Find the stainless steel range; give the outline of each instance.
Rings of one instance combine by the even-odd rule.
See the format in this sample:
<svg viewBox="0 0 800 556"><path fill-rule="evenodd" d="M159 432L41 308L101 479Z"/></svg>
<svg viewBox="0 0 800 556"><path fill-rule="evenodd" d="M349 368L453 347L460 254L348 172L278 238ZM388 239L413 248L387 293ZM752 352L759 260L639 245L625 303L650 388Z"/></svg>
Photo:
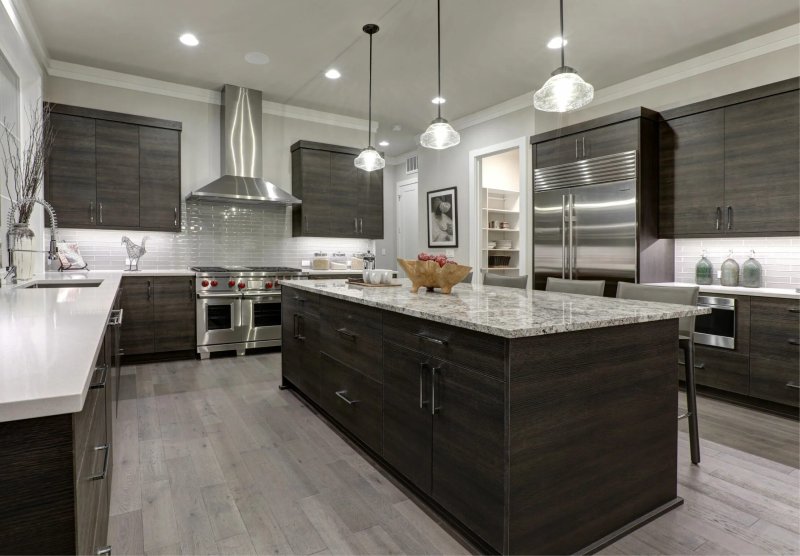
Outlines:
<svg viewBox="0 0 800 556"><path fill-rule="evenodd" d="M303 279L302 272L298 269L283 267L208 266L191 268L196 274L195 282L197 299L197 351L202 359L208 358L212 352L235 350L238 355L245 355L245 349L281 346L281 307L280 286L282 281Z"/></svg>

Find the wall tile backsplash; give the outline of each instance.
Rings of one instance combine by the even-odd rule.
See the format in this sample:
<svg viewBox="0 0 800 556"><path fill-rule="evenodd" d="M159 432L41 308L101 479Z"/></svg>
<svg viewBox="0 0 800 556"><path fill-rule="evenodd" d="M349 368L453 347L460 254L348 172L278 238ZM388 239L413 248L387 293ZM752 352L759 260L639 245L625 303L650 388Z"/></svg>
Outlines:
<svg viewBox="0 0 800 556"><path fill-rule="evenodd" d="M370 240L321 238L291 238L291 209L278 205L236 205L194 201L185 203L182 209L182 233L69 229L59 230L59 241L76 243L91 270L120 270L126 268L126 251L120 240L123 235L128 236L135 244L140 244L143 236L148 236L146 247L147 252L141 259L139 268L152 270L184 268L195 265L280 265L300 268L301 259L310 259L315 251L342 251L349 255L372 248Z"/></svg>
<svg viewBox="0 0 800 556"><path fill-rule="evenodd" d="M714 284L719 284L718 272L723 261L728 258L729 251L733 250L733 258L741 265L749 258L751 249L755 250L755 258L761 263L763 270L762 287L781 288L800 288L800 238L784 237L775 237L771 238L722 238L700 239L680 239L675 241L675 280L679 282L695 282L695 265L700 258L703 250L714 265Z"/></svg>

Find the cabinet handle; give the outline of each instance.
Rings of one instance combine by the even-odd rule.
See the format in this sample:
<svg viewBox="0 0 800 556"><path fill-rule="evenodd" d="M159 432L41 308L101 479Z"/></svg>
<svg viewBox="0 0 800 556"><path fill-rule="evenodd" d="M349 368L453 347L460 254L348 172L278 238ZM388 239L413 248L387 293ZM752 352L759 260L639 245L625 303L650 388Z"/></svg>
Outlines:
<svg viewBox="0 0 800 556"><path fill-rule="evenodd" d="M439 367L431 367L431 415L435 415L439 408L436 405L436 396L435 398L436 390L436 374L442 369Z"/></svg>
<svg viewBox="0 0 800 556"><path fill-rule="evenodd" d="M347 397L347 390L340 390L342 391L337 391L335 392L336 396L343 400L344 401L349 405L354 405L360 402L358 401L360 400L352 400Z"/></svg>
<svg viewBox="0 0 800 556"><path fill-rule="evenodd" d="M354 217L354 233L358 234L358 218Z"/></svg>
<svg viewBox="0 0 800 556"><path fill-rule="evenodd" d="M90 384L89 389L101 389L106 387L106 382L108 371L108 365L104 365L101 367L96 367L95 370L102 369L102 378L98 382Z"/></svg>
<svg viewBox="0 0 800 556"><path fill-rule="evenodd" d="M575 138L575 158L576 160L579 159L578 148L578 138Z"/></svg>
<svg viewBox="0 0 800 556"><path fill-rule="evenodd" d="M733 211L732 206L729 205L727 208L727 230L731 230L732 228Z"/></svg>
<svg viewBox="0 0 800 556"><path fill-rule="evenodd" d="M359 218L359 233L363 234L363 218Z"/></svg>
<svg viewBox="0 0 800 556"><path fill-rule="evenodd" d="M99 212L99 223L102 224L103 224L103 204L101 203L98 204Z"/></svg>
<svg viewBox="0 0 800 556"><path fill-rule="evenodd" d="M419 372L419 408L423 409L425 404L423 391L424 387L424 378L423 374L426 367L429 367L429 364L426 362L421 362Z"/></svg>
<svg viewBox="0 0 800 556"><path fill-rule="evenodd" d="M89 206L89 217L90 223L94 223L95 221L95 203L90 201Z"/></svg>
<svg viewBox="0 0 800 556"><path fill-rule="evenodd" d="M303 298L299 296L295 295L293 298L293 300L299 303L305 303L306 300Z"/></svg>
<svg viewBox="0 0 800 556"><path fill-rule="evenodd" d="M715 216L715 226L716 230L720 230L721 222L721 207L717 206L719 207L716 207Z"/></svg>
<svg viewBox="0 0 800 556"><path fill-rule="evenodd" d="M105 451L104 456L103 471L99 474L88 477L89 480L101 480L106 478L108 470L110 449L110 444L104 444L106 445L97 446L93 449L96 451L103 450Z"/></svg>
<svg viewBox="0 0 800 556"><path fill-rule="evenodd" d="M177 229L178 223L178 211L177 207L174 207L174 227L176 227Z"/></svg>
<svg viewBox="0 0 800 556"><path fill-rule="evenodd" d="M794 382L789 381L791 382L786 383L786 387L800 390L800 385Z"/></svg>
<svg viewBox="0 0 800 556"><path fill-rule="evenodd" d="M438 345L443 345L443 346L448 344L447 340L445 340L427 335L423 333L415 333L416 336L421 339Z"/></svg>
<svg viewBox="0 0 800 556"><path fill-rule="evenodd" d="M98 556L110 556L112 553L112 548L110 545L103 547L97 549L96 554Z"/></svg>
<svg viewBox="0 0 800 556"><path fill-rule="evenodd" d="M787 338L787 342L792 345L800 345L800 339L789 338L788 340Z"/></svg>
<svg viewBox="0 0 800 556"><path fill-rule="evenodd" d="M796 308L790 308L787 310L791 313L800 313L800 309Z"/></svg>
<svg viewBox="0 0 800 556"><path fill-rule="evenodd" d="M585 136L583 136L581 137L582 149L582 157L584 158L586 157L585 140Z"/></svg>
<svg viewBox="0 0 800 556"><path fill-rule="evenodd" d="M341 328L336 330L339 334L349 339L350 340L354 341L359 337L355 334L349 331L345 328Z"/></svg>
<svg viewBox="0 0 800 556"><path fill-rule="evenodd" d="M695 363L694 366L695 369L703 369L705 368L705 364L701 362L702 363ZM680 361L677 363L681 366L685 366L685 362L681 361Z"/></svg>
<svg viewBox="0 0 800 556"><path fill-rule="evenodd" d="M145 283L147 283L147 287L146 294L147 295L146 299L149 301L151 298L151 281L149 280Z"/></svg>
<svg viewBox="0 0 800 556"><path fill-rule="evenodd" d="M302 330L303 316L299 314L294 314L294 338L300 341L305 341L306 337L302 334Z"/></svg>

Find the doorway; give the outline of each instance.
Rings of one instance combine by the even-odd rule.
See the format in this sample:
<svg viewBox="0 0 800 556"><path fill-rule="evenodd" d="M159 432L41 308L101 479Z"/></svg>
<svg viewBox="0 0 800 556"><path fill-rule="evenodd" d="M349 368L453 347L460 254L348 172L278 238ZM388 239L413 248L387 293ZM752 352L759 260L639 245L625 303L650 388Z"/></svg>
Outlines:
<svg viewBox="0 0 800 556"><path fill-rule="evenodd" d="M417 254L419 237L418 216L419 212L418 199L418 183L417 178L397 182L397 205L396 209L397 227L397 257L408 259L416 259ZM398 276L404 276L402 269L398 269Z"/></svg>

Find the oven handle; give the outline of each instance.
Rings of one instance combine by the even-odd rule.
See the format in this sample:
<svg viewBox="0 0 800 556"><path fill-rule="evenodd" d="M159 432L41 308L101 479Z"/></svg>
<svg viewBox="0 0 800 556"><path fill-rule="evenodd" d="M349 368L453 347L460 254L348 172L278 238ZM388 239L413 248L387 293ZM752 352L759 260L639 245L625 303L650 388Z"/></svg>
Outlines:
<svg viewBox="0 0 800 556"><path fill-rule="evenodd" d="M216 293L204 293L202 292L197 294L197 298L200 299L226 298L241 298L242 294L234 292Z"/></svg>
<svg viewBox="0 0 800 556"><path fill-rule="evenodd" d="M281 301L280 294L250 294L245 294L243 299L261 303L280 303Z"/></svg>

